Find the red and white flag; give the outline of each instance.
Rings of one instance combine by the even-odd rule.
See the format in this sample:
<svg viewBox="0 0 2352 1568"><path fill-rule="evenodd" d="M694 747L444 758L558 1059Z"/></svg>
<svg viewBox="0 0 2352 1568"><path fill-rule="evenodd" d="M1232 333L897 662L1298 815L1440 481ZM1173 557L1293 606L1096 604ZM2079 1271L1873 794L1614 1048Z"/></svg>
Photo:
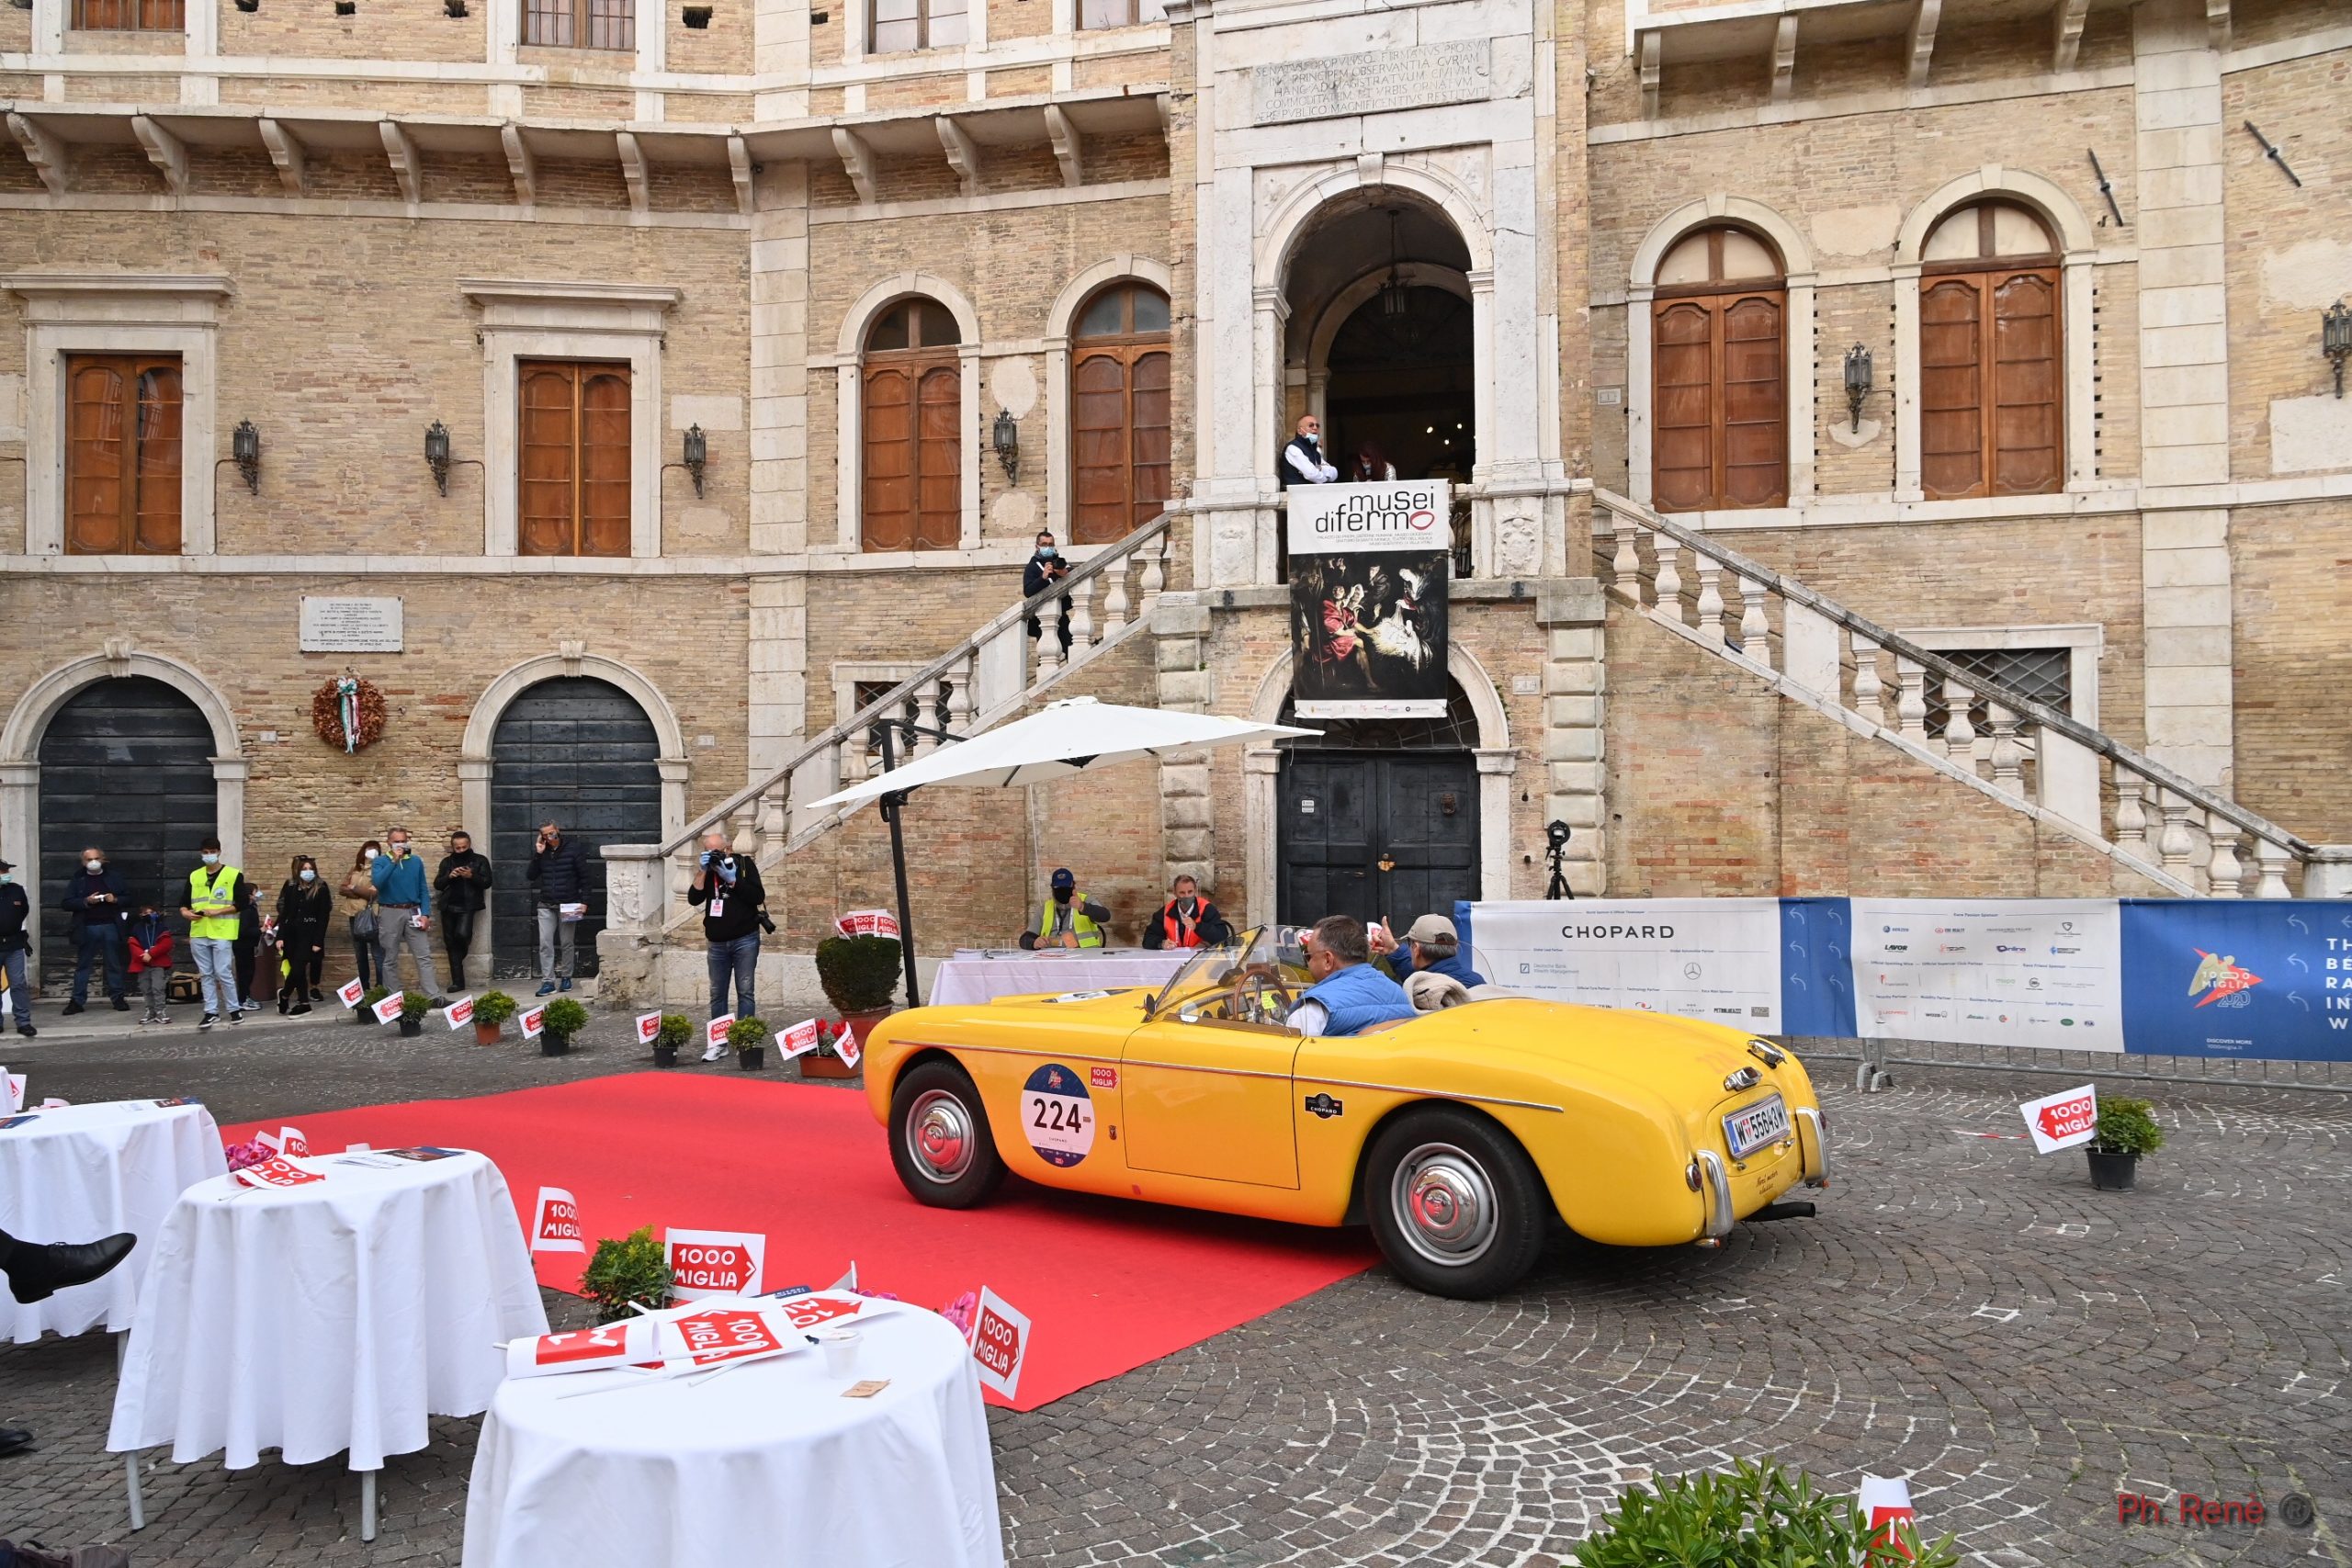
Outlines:
<svg viewBox="0 0 2352 1568"><path fill-rule="evenodd" d="M277 1145L279 1151L288 1156L305 1156L312 1152L305 1135L300 1129L290 1125L281 1127Z"/></svg>
<svg viewBox="0 0 2352 1568"><path fill-rule="evenodd" d="M365 994L367 987L361 978L356 976L337 988L336 994L338 1000L346 1008L358 1007Z"/></svg>
<svg viewBox="0 0 2352 1568"><path fill-rule="evenodd" d="M472 996L467 996L451 1002L443 1010L449 1030L456 1031L472 1020L475 1004Z"/></svg>
<svg viewBox="0 0 2352 1568"><path fill-rule="evenodd" d="M587 1249L576 1200L569 1190L543 1186L538 1190L532 1230L531 1252L584 1253Z"/></svg>
<svg viewBox="0 0 2352 1568"><path fill-rule="evenodd" d="M1031 1333L1030 1318L984 1287L980 1290L969 1337L973 1357L978 1364L981 1382L1009 1400L1014 1398Z"/></svg>
<svg viewBox="0 0 2352 1568"><path fill-rule="evenodd" d="M373 1015L379 1025L391 1022L400 1017L403 1002L403 993L394 992L379 1000L373 1010Z"/></svg>
<svg viewBox="0 0 2352 1568"><path fill-rule="evenodd" d="M637 1037L640 1044L652 1044L660 1032L661 1014L658 1010L637 1016L636 1024Z"/></svg>
<svg viewBox="0 0 2352 1568"><path fill-rule="evenodd" d="M840 1060L846 1066L854 1068L857 1066L862 1057L862 1050L854 1029L847 1021L842 1021L831 1041Z"/></svg>
<svg viewBox="0 0 2352 1568"><path fill-rule="evenodd" d="M2040 1154L2055 1152L2088 1142L2095 1134L2098 1113L2095 1085L2086 1085L2022 1104L2019 1108Z"/></svg>
<svg viewBox="0 0 2352 1568"><path fill-rule="evenodd" d="M518 1016L518 1022L525 1039L537 1038L541 1032L548 1004L544 1003L521 1012Z"/></svg>
<svg viewBox="0 0 2352 1568"><path fill-rule="evenodd" d="M735 1014L728 1013L709 1021L706 1029L707 1046L715 1047L728 1045L728 1032L735 1021Z"/></svg>
<svg viewBox="0 0 2352 1568"><path fill-rule="evenodd" d="M820 1042L820 1025L816 1020L810 1019L791 1026L775 1036L780 1052L779 1062L790 1060L815 1050Z"/></svg>
<svg viewBox="0 0 2352 1568"><path fill-rule="evenodd" d="M326 1179L322 1174L306 1170L291 1163L281 1154L274 1154L269 1159L232 1172L232 1179L244 1187L255 1189L266 1187L288 1188Z"/></svg>
<svg viewBox="0 0 2352 1568"><path fill-rule="evenodd" d="M753 1295L760 1292L765 1241L763 1234L673 1229L665 1230L665 1259L673 1274L672 1298L683 1301L710 1296Z"/></svg>
<svg viewBox="0 0 2352 1568"><path fill-rule="evenodd" d="M1860 1483L1856 1504L1864 1514L1873 1545L1893 1546L1894 1542L1894 1527L1899 1523L1917 1527L1917 1518L1905 1478L1884 1478L1865 1474ZM1909 1552L1897 1548L1907 1558Z"/></svg>
<svg viewBox="0 0 2352 1568"><path fill-rule="evenodd" d="M847 912L836 919L836 929L844 936L876 935L897 938L900 933L899 923L895 916L884 910L870 909Z"/></svg>

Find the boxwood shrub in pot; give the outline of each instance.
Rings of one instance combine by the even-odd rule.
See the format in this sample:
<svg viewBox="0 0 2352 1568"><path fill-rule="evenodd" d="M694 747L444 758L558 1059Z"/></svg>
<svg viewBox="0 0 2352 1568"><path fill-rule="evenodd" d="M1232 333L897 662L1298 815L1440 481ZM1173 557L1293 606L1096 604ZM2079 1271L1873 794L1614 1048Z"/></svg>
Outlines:
<svg viewBox="0 0 2352 1568"><path fill-rule="evenodd" d="M893 1010L902 974L900 945L896 938L873 935L825 938L816 948L815 960L822 989L863 1048L875 1023Z"/></svg>
<svg viewBox="0 0 2352 1568"><path fill-rule="evenodd" d="M582 1279L582 1292L597 1304L597 1323L622 1321L635 1314L631 1303L640 1303L651 1311L666 1307L672 1279L662 1246L649 1225L620 1238L602 1238L597 1244Z"/></svg>
<svg viewBox="0 0 2352 1568"><path fill-rule="evenodd" d="M766 1021L755 1017L737 1019L727 1030L727 1043L737 1054L739 1068L746 1072L763 1068L765 1043L771 1032Z"/></svg>
<svg viewBox="0 0 2352 1568"><path fill-rule="evenodd" d="M661 1017L653 1045L653 1054L658 1066L669 1067L676 1065L680 1049L689 1042L695 1032L695 1025L687 1014L665 1013Z"/></svg>
<svg viewBox="0 0 2352 1568"><path fill-rule="evenodd" d="M2130 1190L2135 1187L2137 1158L2162 1147L2165 1139L2153 1114L2153 1103L2143 1100L2120 1098L2101 1100L2092 1141L2086 1146L2093 1185L2099 1190Z"/></svg>
<svg viewBox="0 0 2352 1568"><path fill-rule="evenodd" d="M1907 1523L1871 1531L1854 1497L1816 1490L1811 1477L1767 1461L1739 1461L1731 1473L1701 1472L1671 1478L1651 1488L1636 1484L1621 1496L1619 1506L1577 1550L1572 1562L1579 1568L1659 1568L1672 1564L1705 1565L1709 1568L1787 1568L1799 1564L1861 1568L1955 1568L1960 1560L1952 1537L1924 1543Z"/></svg>
<svg viewBox="0 0 2352 1568"><path fill-rule="evenodd" d="M399 1032L404 1036L414 1036L420 1033L424 1014L432 1008L432 998L419 991L402 991L399 1018Z"/></svg>
<svg viewBox="0 0 2352 1568"><path fill-rule="evenodd" d="M548 1004L542 1021L541 1052L548 1056L569 1053L572 1037L589 1022L589 1013L582 1004L570 997L560 997Z"/></svg>
<svg viewBox="0 0 2352 1568"><path fill-rule="evenodd" d="M478 1043L485 1046L497 1044L502 1037L503 1025L515 1015L519 1006L517 999L503 991L492 990L482 994L475 999L472 1016Z"/></svg>
<svg viewBox="0 0 2352 1568"><path fill-rule="evenodd" d="M352 1009L354 1023L366 1025L374 1023L373 1010L376 1005L390 994L389 988L379 984L369 987L364 992L361 1000Z"/></svg>

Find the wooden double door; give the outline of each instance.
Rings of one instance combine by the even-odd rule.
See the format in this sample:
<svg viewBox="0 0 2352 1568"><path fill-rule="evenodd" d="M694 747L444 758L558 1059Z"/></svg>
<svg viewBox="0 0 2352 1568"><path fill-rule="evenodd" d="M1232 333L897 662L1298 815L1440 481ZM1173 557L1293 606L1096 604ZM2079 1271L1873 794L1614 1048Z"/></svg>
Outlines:
<svg viewBox="0 0 2352 1568"><path fill-rule="evenodd" d="M1295 750L1286 753L1279 778L1277 919L1283 923L1307 923L1329 914L1350 914L1369 923L1386 918L1398 932L1425 912L1452 916L1456 900L1480 897L1479 815L1475 757L1467 750L1393 753Z"/></svg>

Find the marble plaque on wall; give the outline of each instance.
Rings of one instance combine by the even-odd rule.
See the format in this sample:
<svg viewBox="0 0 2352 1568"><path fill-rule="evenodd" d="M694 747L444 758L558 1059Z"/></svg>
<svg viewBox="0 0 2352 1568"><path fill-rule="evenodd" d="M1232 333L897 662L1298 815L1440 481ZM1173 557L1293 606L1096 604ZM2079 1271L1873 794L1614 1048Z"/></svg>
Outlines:
<svg viewBox="0 0 2352 1568"><path fill-rule="evenodd" d="M1481 100L1492 94L1489 40L1469 39L1424 46L1257 66L1250 71L1253 123L1261 125L1345 117Z"/></svg>
<svg viewBox="0 0 2352 1568"><path fill-rule="evenodd" d="M300 601L299 649L303 652L355 653L372 652L401 652L403 649L402 599L396 597L349 598L304 596Z"/></svg>

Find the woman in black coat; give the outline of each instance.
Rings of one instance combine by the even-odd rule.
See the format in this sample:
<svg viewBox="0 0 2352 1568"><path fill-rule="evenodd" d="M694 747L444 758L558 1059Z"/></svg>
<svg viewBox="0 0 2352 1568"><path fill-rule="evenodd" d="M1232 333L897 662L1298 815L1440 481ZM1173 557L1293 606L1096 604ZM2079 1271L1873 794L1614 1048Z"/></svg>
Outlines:
<svg viewBox="0 0 2352 1568"><path fill-rule="evenodd" d="M312 1002L323 999L321 987L324 952L334 913L334 893L320 877L314 859L307 855L294 857L288 879L279 891L277 908L278 940L288 970L277 998L280 1013L309 1013Z"/></svg>

